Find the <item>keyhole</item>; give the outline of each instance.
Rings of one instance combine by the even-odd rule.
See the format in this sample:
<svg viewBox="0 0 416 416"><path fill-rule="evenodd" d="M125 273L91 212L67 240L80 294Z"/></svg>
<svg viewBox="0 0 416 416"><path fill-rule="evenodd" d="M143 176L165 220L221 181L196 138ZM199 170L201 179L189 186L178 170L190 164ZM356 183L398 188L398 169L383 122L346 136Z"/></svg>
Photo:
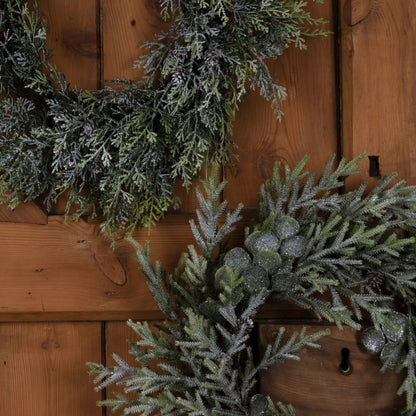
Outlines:
<svg viewBox="0 0 416 416"><path fill-rule="evenodd" d="M352 368L351 364L349 360L350 354L350 350L347 348L343 348L341 351L341 362L339 366L339 371L341 374L346 376L351 374L352 372Z"/></svg>

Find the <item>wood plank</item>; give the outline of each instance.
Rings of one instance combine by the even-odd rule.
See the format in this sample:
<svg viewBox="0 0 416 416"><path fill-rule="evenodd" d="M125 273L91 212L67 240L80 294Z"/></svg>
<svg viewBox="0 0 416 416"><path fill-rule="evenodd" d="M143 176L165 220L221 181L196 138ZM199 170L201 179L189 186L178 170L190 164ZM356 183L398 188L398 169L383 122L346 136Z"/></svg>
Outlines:
<svg viewBox="0 0 416 416"><path fill-rule="evenodd" d="M97 21L98 19L98 0L73 0L64 2L53 0L38 0L40 9L48 24L48 40L49 44L53 49L53 56L52 61L64 74L66 78L71 84L72 88L85 89L96 89L99 85L99 73L100 69L99 60L99 42Z"/></svg>
<svg viewBox="0 0 416 416"><path fill-rule="evenodd" d="M0 323L0 415L63 416L102 416L102 410L97 407L95 402L101 398L101 394L95 392L85 364L88 361L101 361L101 323L49 323Z"/></svg>
<svg viewBox="0 0 416 416"><path fill-rule="evenodd" d="M47 223L47 216L45 212L41 208L41 207L34 202L29 202L25 203L21 203L14 209L9 208L7 205L0 205L0 222L24 223L37 224L43 225Z"/></svg>
<svg viewBox="0 0 416 416"><path fill-rule="evenodd" d="M99 234L99 226L82 221L66 223L62 216L50 216L48 226L0 223L0 276L2 288L0 292L0 321L15 320L65 320L70 319L107 320L134 318L139 319L160 318L161 314L149 292L134 255L133 247L129 243L120 241L112 252L109 239ZM151 235L147 229L137 230L133 237L143 245L146 240L150 240L152 258L161 260L164 268L174 270L182 252L187 250L187 246L194 242L189 223L190 216L186 214L172 214L152 229ZM241 244L246 219L234 235L231 245Z"/></svg>
<svg viewBox="0 0 416 416"><path fill-rule="evenodd" d="M135 361L134 356L128 353L130 347L127 341L129 338L133 341L138 340L138 335L123 321L115 321L111 322L106 322L105 336L106 344L106 365L109 366L117 365L112 354L116 354L122 358L129 365L137 367L138 365ZM131 393L125 393L122 386L116 386L114 384L107 388L106 398L110 399L115 398L114 393L115 392L121 393L128 397L135 397L135 395ZM123 416L123 411L120 410L113 415L119 416Z"/></svg>
<svg viewBox="0 0 416 416"><path fill-rule="evenodd" d="M378 156L379 168L379 175L387 175L394 171L398 172L400 178L416 184L416 115L415 111L416 89L416 81L414 75L414 68L416 64L416 52L414 46L416 39L416 3L412 1L398 1L342 0L340 4L341 20L342 84L343 154L350 158L365 152L370 156ZM351 178L348 183L348 188L355 188L363 181L369 182L372 186L379 177L369 175L369 159L361 163L362 173Z"/></svg>
<svg viewBox="0 0 416 416"><path fill-rule="evenodd" d="M404 374L398 375L391 370L387 370L384 374L380 373L381 364L378 357L365 353L359 340L359 334L348 327L341 331L335 327L331 327L331 335L320 339L321 349L310 349L303 355L299 361L292 360L277 364L261 374L261 392L270 395L273 401L281 401L286 404L291 403L295 408L297 416L329 416L338 415L361 416L372 413L381 416L397 415L405 406L404 397L397 396L396 392L402 381ZM259 327L259 342L261 353L267 344L272 342L280 326L271 324L264 324ZM341 352L343 348L348 348L352 373L347 376L340 373L338 368L342 359ZM303 325L285 325L288 334L301 330ZM326 326L319 325L306 327L309 333L324 330Z"/></svg>
<svg viewBox="0 0 416 416"><path fill-rule="evenodd" d="M237 175L233 176L230 170L227 170L227 178L230 184L225 192L225 198L233 205L243 202L247 208L257 207L257 195L261 183L271 176L273 167L278 160L293 167L306 153L312 157L308 167L308 171L320 171L327 162L330 155L337 152L337 93L334 52L334 36L323 38L307 38L307 51L301 51L291 48L271 66L273 75L287 89L288 97L283 106L284 116L281 123L277 120L268 102L253 92L242 105L237 115L234 130L234 139L238 146L239 161L236 165ZM330 22L329 31L335 20L333 3L328 1L323 4L310 3L308 7L314 16L322 16Z"/></svg>
<svg viewBox="0 0 416 416"><path fill-rule="evenodd" d="M124 79L138 80L142 78L143 74L142 69L138 69L133 67L136 60L149 51L143 46L143 42L153 40L154 35L160 32L167 27L160 14L159 3L151 0L136 1L134 0L101 0L101 7L102 58L102 77L103 81L117 79Z"/></svg>

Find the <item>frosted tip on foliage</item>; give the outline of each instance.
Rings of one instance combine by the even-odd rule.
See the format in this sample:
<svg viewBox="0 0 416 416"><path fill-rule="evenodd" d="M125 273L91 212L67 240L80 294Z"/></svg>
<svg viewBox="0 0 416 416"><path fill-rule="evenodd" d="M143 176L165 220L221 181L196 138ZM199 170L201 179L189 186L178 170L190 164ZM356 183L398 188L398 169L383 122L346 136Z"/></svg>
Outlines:
<svg viewBox="0 0 416 416"><path fill-rule="evenodd" d="M248 236L245 242L246 248L253 254L254 254L262 250L277 251L280 245L280 241L273 232L269 231L255 231Z"/></svg>

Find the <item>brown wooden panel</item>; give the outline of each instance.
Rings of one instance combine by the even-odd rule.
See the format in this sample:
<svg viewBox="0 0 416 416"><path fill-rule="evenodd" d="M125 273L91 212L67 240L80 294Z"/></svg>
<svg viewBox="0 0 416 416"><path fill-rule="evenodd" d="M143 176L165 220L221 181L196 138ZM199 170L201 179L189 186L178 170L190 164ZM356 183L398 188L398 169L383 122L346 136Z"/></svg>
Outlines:
<svg viewBox="0 0 416 416"><path fill-rule="evenodd" d="M0 323L0 414L22 416L28 415L35 416L102 416L102 410L96 407L96 401L101 398L101 394L95 392L85 364L88 361L101 361L101 323L47 323Z"/></svg>
<svg viewBox="0 0 416 416"><path fill-rule="evenodd" d="M0 205L0 222L26 223L37 224L47 224L47 215L36 203L32 202L28 202L26 203L22 203L14 209L10 209L7 205Z"/></svg>
<svg viewBox="0 0 416 416"><path fill-rule="evenodd" d="M160 318L161 314L147 288L144 277L139 271L139 263L134 259L135 252L130 243L119 241L114 252L111 248L110 240L99 234L99 226L82 221L66 223L62 216L50 216L48 226L0 223L0 276L2 289L0 293L0 321L13 320L71 320L76 319L99 320ZM150 240L152 259L160 259L165 269L174 270L182 252L187 250L188 245L194 243L193 237L189 224L190 216L183 214L171 214L152 229L150 235L148 229L137 230L133 237L144 246L146 240ZM251 214L249 211L233 236L229 246L240 245L243 237L243 229L249 220Z"/></svg>
<svg viewBox="0 0 416 416"><path fill-rule="evenodd" d="M341 331L335 327L331 327L331 335L323 337L319 342L321 349L310 349L303 355L299 361L291 360L277 364L261 374L261 392L270 395L273 400L291 404L295 407L297 416L332 416L337 415L360 416L368 414L376 414L380 416L397 416L405 406L404 397L397 396L396 392L401 383L403 375L398 375L390 370L383 374L379 372L381 365L378 357L365 353L362 349L359 339L359 333L348 328ZM259 343L261 352L268 343L272 343L276 334L279 329L279 325L265 324L259 327ZM350 375L344 375L339 372L339 366L342 360L341 351L344 347L348 349L352 371ZM302 330L302 325L285 325L288 334ZM325 326L308 326L308 333L324 330Z"/></svg>
<svg viewBox="0 0 416 416"><path fill-rule="evenodd" d="M416 183L416 114L415 110L416 90L416 81L414 75L414 70L416 63L416 54L414 46L416 39L416 3L412 1L396 1L344 0L340 2L341 22L342 59L343 133L343 154L350 158L365 152L369 155L379 157L380 175L389 174L394 171L398 172L401 179L405 179L411 183ZM350 179L349 186L355 188L361 180L373 184L378 177L369 177L369 160L361 162L362 173Z"/></svg>
<svg viewBox="0 0 416 416"><path fill-rule="evenodd" d="M230 184L225 192L225 198L234 205L243 202L246 207L257 207L257 195L261 183L271 176L272 170L277 161L294 166L306 153L312 157L308 167L308 171L320 171L328 160L329 156L337 151L337 137L336 114L337 109L334 49L334 36L324 38L307 38L307 51L301 51L291 48L271 66L273 74L280 83L287 88L288 97L283 106L284 116L280 123L271 109L270 104L256 94L252 93L242 105L236 119L234 131L234 139L238 146L239 163L237 163L237 176L233 177L230 171L226 174ZM324 5L311 2L308 6L314 16L322 16L330 21L329 27L331 31L334 20L333 2L326 1Z"/></svg>
<svg viewBox="0 0 416 416"><path fill-rule="evenodd" d="M135 80L140 80L143 74L142 69L133 68L134 62L149 51L142 46L144 41L151 41L156 33L160 33L162 29L168 27L161 17L158 2L150 0L137 1L133 0L102 0L101 4L102 38L102 76L103 80L121 79L123 78Z"/></svg>
<svg viewBox="0 0 416 416"><path fill-rule="evenodd" d="M38 0L41 11L48 23L48 41L53 50L53 56L52 61L65 75L67 80L71 83L72 87L76 87L84 89L96 89L98 85L99 75L99 60L98 52L99 40L97 34L98 0L75 0L67 1L45 0Z"/></svg>

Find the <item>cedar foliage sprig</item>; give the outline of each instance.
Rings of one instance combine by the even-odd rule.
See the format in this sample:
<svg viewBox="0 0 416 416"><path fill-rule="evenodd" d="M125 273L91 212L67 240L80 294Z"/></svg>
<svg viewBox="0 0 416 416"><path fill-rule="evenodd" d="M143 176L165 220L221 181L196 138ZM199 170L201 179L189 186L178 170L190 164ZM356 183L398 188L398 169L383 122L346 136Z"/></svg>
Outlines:
<svg viewBox="0 0 416 416"><path fill-rule="evenodd" d="M162 16L171 19L171 28L148 43L149 54L140 59L138 65L145 65L145 79L139 82L122 80L114 81L121 89L111 85L99 91L70 90L63 74L48 62L52 54L47 45L47 27L37 7L32 12L24 0L1 0L0 5L0 92L7 96L0 104L0 172L2 201L14 207L21 202L41 198L48 210L58 196L65 192L68 196L67 213L71 206L77 206L79 215L92 211L103 216L103 229L114 234L118 228L132 229L136 226L151 225L161 217L170 206L178 202L173 192L178 178L187 186L198 173L204 160L209 159L225 163L232 158L232 123L239 104L249 88L256 89L271 102L277 113L281 115L280 103L285 96L284 90L272 76L268 64L270 58L278 58L291 43L304 49L304 36L323 34L322 19L313 19L305 9L306 2L288 0L276 2L268 0L254 1L160 0Z"/></svg>
<svg viewBox="0 0 416 416"><path fill-rule="evenodd" d="M201 208L198 212L198 225L193 224L192 229L202 255L198 254L193 246L189 246L189 254L184 254L174 274L164 272L158 262L153 266L151 262L149 248L142 249L134 240L129 239L136 248L138 257L153 297L168 319L163 323L151 328L147 322L136 322L128 321L128 325L138 334L138 340L130 343L137 365L131 367L115 354L116 367L107 367L96 364L88 364L100 390L114 383L124 386L124 393L134 393L134 398L118 393L115 398L102 401L100 405L123 410L125 415L140 414L145 416L161 414L178 415L231 415L238 416L263 414L279 416L295 415L293 409L282 404L275 406L269 398L254 393L258 372L287 359L297 359L305 347L317 347L316 342L325 332L308 335L303 331L286 339L282 329L260 360L256 360L250 347L249 342L254 316L269 294L269 290L263 287L254 293L248 291L241 276L223 263L223 252L216 256L210 247L218 247L239 219L240 207L228 214L221 226L219 214L225 211L225 204L219 202L224 184L217 184L215 172L205 183L206 200L198 193Z"/></svg>

